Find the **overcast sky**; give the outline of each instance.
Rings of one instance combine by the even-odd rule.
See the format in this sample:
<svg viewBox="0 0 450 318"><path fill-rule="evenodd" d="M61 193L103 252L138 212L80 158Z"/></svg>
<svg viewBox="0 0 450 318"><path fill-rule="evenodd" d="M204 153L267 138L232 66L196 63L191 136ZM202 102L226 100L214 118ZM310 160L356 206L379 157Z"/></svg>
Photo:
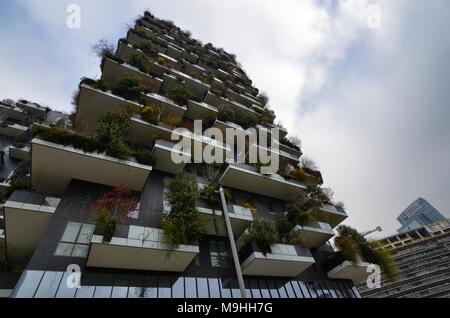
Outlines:
<svg viewBox="0 0 450 318"><path fill-rule="evenodd" d="M419 196L426 198L442 213L450 216L450 0L342 0L338 1L286 0L234 0L222 1L200 0L12 0L0 2L0 98L25 98L62 110L71 111L71 96L83 76L100 77L99 60L91 54L91 45L104 37L114 43L126 34L127 28L146 8L162 19L170 19L183 29L192 31L194 37L205 43L210 42L235 54L257 86L269 94L272 107L291 134L301 136L305 155L315 160L322 171L326 185L334 189L337 199L345 202L349 216L347 223L363 231L381 225L385 231L377 237L393 233L399 227L395 217ZM81 29L69 29L66 25L68 5L73 3L81 6ZM373 3L381 10L381 28L373 28L374 18Z"/></svg>

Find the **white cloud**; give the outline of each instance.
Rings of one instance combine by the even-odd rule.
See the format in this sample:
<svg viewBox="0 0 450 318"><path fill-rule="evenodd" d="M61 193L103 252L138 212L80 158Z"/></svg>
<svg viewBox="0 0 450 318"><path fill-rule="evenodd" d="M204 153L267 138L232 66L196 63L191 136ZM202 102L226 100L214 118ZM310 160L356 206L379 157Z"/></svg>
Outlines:
<svg viewBox="0 0 450 318"><path fill-rule="evenodd" d="M183 29L190 29L195 37L205 43L210 42L236 54L257 86L269 94L273 108L292 134L302 136L305 154L317 160L322 169L326 182L336 190L337 199L345 201L349 207L350 223L364 229L380 224L392 231L395 227L394 216L420 194L428 197L438 207L449 206L449 175L448 128L441 114L448 113L447 103L442 105L443 85L434 85L433 73L448 68L448 64L436 66L437 61L448 61L447 36L443 30L448 29L448 2L439 0L428 1L350 0L335 1L261 0L231 0L224 2L205 0L142 0L120 1L15 0L27 12L27 19L12 24L16 32L0 28L3 45L0 54L0 66L9 77L0 77L0 97L24 97L68 109L72 91L76 89L80 76L99 76L98 61L90 55L90 45L104 37L114 42L125 33L126 25L148 8L159 17L172 20ZM73 31L65 28L66 6L74 2L80 4L82 11L82 29ZM372 3L380 4L383 23L378 31L366 28L367 6Z"/></svg>

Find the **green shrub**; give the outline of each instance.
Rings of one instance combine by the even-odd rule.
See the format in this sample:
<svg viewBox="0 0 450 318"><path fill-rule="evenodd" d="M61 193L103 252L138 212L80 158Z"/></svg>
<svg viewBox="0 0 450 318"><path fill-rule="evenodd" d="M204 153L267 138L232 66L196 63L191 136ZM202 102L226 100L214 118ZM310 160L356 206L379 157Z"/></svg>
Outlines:
<svg viewBox="0 0 450 318"><path fill-rule="evenodd" d="M166 240L174 247L183 244L187 244L193 239L199 238L204 232L204 225L200 219L199 214L196 210L196 203L198 198L197 181L194 175L180 171L175 176L175 178L166 180L167 190L167 198L171 207L171 213L165 216L162 222L162 226Z"/></svg>
<svg viewBox="0 0 450 318"><path fill-rule="evenodd" d="M114 234L116 227L116 222L108 210L104 209L100 209L97 213L95 221L96 226L95 230L97 234L99 234L103 236L103 242L108 243L110 242Z"/></svg>
<svg viewBox="0 0 450 318"><path fill-rule="evenodd" d="M136 153L135 152L135 157L138 163L145 165L152 166L155 164L155 161L150 150L145 149Z"/></svg>
<svg viewBox="0 0 450 318"><path fill-rule="evenodd" d="M147 55L151 58L154 59L156 59L158 55L158 52L153 46L150 42L146 42L138 46L139 50L140 49Z"/></svg>
<svg viewBox="0 0 450 318"><path fill-rule="evenodd" d="M219 110L218 119L221 121L228 122L226 121L234 122L235 118L235 114L233 110L227 107L221 107Z"/></svg>
<svg viewBox="0 0 450 318"><path fill-rule="evenodd" d="M279 234L275 223L264 219L255 219L250 226L244 240L251 241L255 241L262 253L265 255L271 251L271 245L275 244L279 242Z"/></svg>
<svg viewBox="0 0 450 318"><path fill-rule="evenodd" d="M218 119L222 121L228 121L233 122L241 126L245 129L247 129L251 127L255 127L258 123L258 119L255 115L251 114L239 109L234 109L234 110L227 107L223 107L219 109L219 112Z"/></svg>
<svg viewBox="0 0 450 318"><path fill-rule="evenodd" d="M104 152L106 149L106 147L96 140L92 138L73 131L57 127L48 128L39 130L37 134L42 139L49 142L52 142L66 146L71 146L89 153L96 152Z"/></svg>
<svg viewBox="0 0 450 318"><path fill-rule="evenodd" d="M167 91L166 96L168 98L174 101L176 104L181 105L187 105L188 101L191 97L191 94L184 85L179 84L174 86L173 86Z"/></svg>
<svg viewBox="0 0 450 318"><path fill-rule="evenodd" d="M146 73L150 72L149 71L149 63L147 57L143 54L137 53L133 53L130 57L130 65L131 65L138 68L141 72Z"/></svg>
<svg viewBox="0 0 450 318"><path fill-rule="evenodd" d="M132 75L126 75L119 79L113 84L112 89L112 93L125 99L137 102L142 102L142 95L146 90L146 88L141 82L138 78Z"/></svg>
<svg viewBox="0 0 450 318"><path fill-rule="evenodd" d="M222 203L220 194L218 188L215 184L211 184L206 187L202 191L201 195L206 198L206 199L213 208L218 209L222 207ZM225 199L228 202L231 198L231 194L229 190L223 187Z"/></svg>
<svg viewBox="0 0 450 318"><path fill-rule="evenodd" d="M146 105L141 111L141 115L143 119L149 123L156 125L158 125L161 120L162 120L162 116L165 108L162 105L158 104L153 104L149 105Z"/></svg>
<svg viewBox="0 0 450 318"><path fill-rule="evenodd" d="M129 128L131 124L130 116L131 116L130 112L123 110L117 111L110 111L102 118L98 122L96 126L96 137L99 143L100 143L105 147L107 154L120 159L125 159L130 156L130 151L124 142Z"/></svg>
<svg viewBox="0 0 450 318"><path fill-rule="evenodd" d="M100 80L95 80L85 77L81 79L81 84L85 84L90 86L96 89L100 90L104 92L108 91L110 88L109 84L106 83Z"/></svg>
<svg viewBox="0 0 450 318"><path fill-rule="evenodd" d="M280 236L281 237L287 237L292 230L294 228L295 224L289 220L285 219L281 219L283 220L278 220L276 223L277 229Z"/></svg>

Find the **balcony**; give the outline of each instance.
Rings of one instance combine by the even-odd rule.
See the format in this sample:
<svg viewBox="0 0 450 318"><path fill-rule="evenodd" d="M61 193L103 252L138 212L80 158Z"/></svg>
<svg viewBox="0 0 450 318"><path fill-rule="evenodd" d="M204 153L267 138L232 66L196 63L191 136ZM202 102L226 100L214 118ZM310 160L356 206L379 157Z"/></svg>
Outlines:
<svg viewBox="0 0 450 318"><path fill-rule="evenodd" d="M210 92L207 94L204 102L213 106L217 108L225 107L229 107L233 109L240 109L240 110L252 115L259 117L259 115L256 111L236 102L231 101L222 97L216 95Z"/></svg>
<svg viewBox="0 0 450 318"><path fill-rule="evenodd" d="M291 201L295 200L299 191L304 191L307 189L305 185L299 182L284 179L282 176L275 174L270 176L262 175L256 168L243 164L229 164L228 166L219 179L220 184L232 188L241 190L286 201Z"/></svg>
<svg viewBox="0 0 450 318"><path fill-rule="evenodd" d="M147 43L150 42L153 48L159 52L166 54L167 50L168 49L154 41L142 37L136 33L131 31L129 31L127 37L127 42L133 46L139 46Z"/></svg>
<svg viewBox="0 0 450 318"><path fill-rule="evenodd" d="M74 179L111 186L116 186L120 185L135 191L141 192L150 174L152 167L139 164L133 161L127 160L122 160L97 153L86 153L81 150L69 146L65 146L36 138L32 140L32 174L31 179L32 185L37 192L63 195L72 178Z"/></svg>
<svg viewBox="0 0 450 318"><path fill-rule="evenodd" d="M327 276L332 279L340 279L351 280L356 285L357 285L366 280L372 273L367 271L370 264L361 260L357 261L356 263L346 260L339 253L337 257L328 261L329 262L324 263L324 267L327 272Z"/></svg>
<svg viewBox="0 0 450 318"><path fill-rule="evenodd" d="M206 71L205 69L195 64L192 64L187 61L184 61L184 68L181 70L185 73L188 74L197 78L201 77Z"/></svg>
<svg viewBox="0 0 450 318"><path fill-rule="evenodd" d="M173 272L183 272L189 265L199 252L198 244L186 245L180 245L173 249L164 239L163 231L159 229L135 226L130 226L127 237L113 237L110 243L103 243L103 236L94 235L91 242L91 247L86 266L93 267L123 269L160 271Z"/></svg>
<svg viewBox="0 0 450 318"><path fill-rule="evenodd" d="M214 210L208 207L208 205L199 203L203 206L198 206L196 210L200 213L200 217L206 225L206 235L223 236L227 236L227 231L224 216L222 210ZM228 211L234 238L238 238L242 234L253 221L253 216L251 210L237 205L228 205Z"/></svg>
<svg viewBox="0 0 450 318"><path fill-rule="evenodd" d="M179 170L185 167L186 163L175 164L172 159L172 155L181 155L185 158L184 162L191 162L191 154L186 152L182 152L179 150L174 149L175 144L167 141L161 140L156 140L153 148L152 155L155 160L154 168L157 170L166 172L174 174Z"/></svg>
<svg viewBox="0 0 450 318"><path fill-rule="evenodd" d="M112 84L116 82L116 80L123 77L127 75L131 75L141 80L142 83L153 92L158 92L160 89L163 81L159 78L155 78L141 71L137 68L133 66L126 64L120 64L110 59L105 59L103 63L102 75L101 79L106 83Z"/></svg>
<svg viewBox="0 0 450 318"><path fill-rule="evenodd" d="M150 93L143 96L146 105L159 105L163 107L164 111L162 117L172 116L175 115L181 117L179 118L183 118L187 110L187 106L181 106L176 104L171 100L161 95L154 93Z"/></svg>
<svg viewBox="0 0 450 318"><path fill-rule="evenodd" d="M5 104L0 101L0 116L3 118L10 118L18 121L21 122L25 119L27 115L24 109L18 107L13 104L14 105Z"/></svg>
<svg viewBox="0 0 450 318"><path fill-rule="evenodd" d="M174 46L176 45L169 44L167 50L166 54L171 57L177 60L179 60L183 54L184 53L184 49Z"/></svg>
<svg viewBox="0 0 450 318"><path fill-rule="evenodd" d="M191 94L199 100L203 100L210 87L210 86L182 72L176 71L178 70L171 69L170 74L164 74L163 79L164 80L162 88L166 91L179 83L179 79L184 82L188 90L190 90Z"/></svg>
<svg viewBox="0 0 450 318"><path fill-rule="evenodd" d="M310 248L318 248L322 246L330 239L334 236L334 232L330 225L326 223L320 222L310 222L305 225L298 225L292 230L291 235L301 239L304 246Z"/></svg>
<svg viewBox="0 0 450 318"><path fill-rule="evenodd" d="M261 145L256 144L252 144L249 149L249 153L256 150L259 157L259 153L261 152L266 155L269 156L273 155L278 156L279 160L280 171L284 170L285 167L289 165L296 166L299 164L299 157L297 157L280 149L278 151L274 151L274 149L261 146Z"/></svg>
<svg viewBox="0 0 450 318"><path fill-rule="evenodd" d="M297 276L316 262L308 249L298 246L283 244L276 244L271 246L271 252L264 255L259 249L255 241L246 247L249 249L250 255L241 259L241 267L243 275L260 276L294 277ZM243 255L248 254L244 252Z"/></svg>
<svg viewBox="0 0 450 318"><path fill-rule="evenodd" d="M333 229L343 222L344 220L348 218L348 216L344 210L344 209L331 205L324 205L319 209L317 209L313 211L315 219L318 221L328 223Z"/></svg>
<svg viewBox="0 0 450 318"><path fill-rule="evenodd" d="M133 54L140 53L145 54L145 53L129 44L125 44L121 42L120 42L118 46L118 47L116 55L120 58L129 63ZM163 75L167 70L166 66L160 65L149 60L149 72L150 74L159 78L162 78Z"/></svg>
<svg viewBox="0 0 450 318"><path fill-rule="evenodd" d="M9 148L9 157L15 159L23 161L29 161L31 158L31 151L30 147L27 146L17 147L11 145Z"/></svg>
<svg viewBox="0 0 450 318"><path fill-rule="evenodd" d="M146 147L151 147L157 139L170 140L172 133L172 129L161 124L159 125L151 124L141 119L140 115L134 115L131 119L131 124L128 133L128 141L133 142L131 143L142 145Z"/></svg>
<svg viewBox="0 0 450 318"><path fill-rule="evenodd" d="M3 135L9 137L17 138L23 136L26 132L28 128L28 127L22 125L17 123L10 120L7 120L0 124L0 135Z"/></svg>
<svg viewBox="0 0 450 318"><path fill-rule="evenodd" d="M162 59L165 61L164 64L165 65L170 68L173 69L175 69L179 67L178 61L175 59L167 55L162 53L158 53L158 59Z"/></svg>
<svg viewBox="0 0 450 318"><path fill-rule="evenodd" d="M218 109L214 107L202 102L197 102L189 99L188 103L188 107L186 115L187 118L194 120L201 120L205 121L211 118L216 118L218 114Z"/></svg>
<svg viewBox="0 0 450 318"><path fill-rule="evenodd" d="M184 57L188 62L192 64L196 64L197 63L199 58L196 54L189 52L186 51L184 55Z"/></svg>
<svg viewBox="0 0 450 318"><path fill-rule="evenodd" d="M254 105L261 107L261 103L259 101L252 97L248 96L244 94L239 94L231 90L228 90L227 93L230 99L248 107L252 107Z"/></svg>
<svg viewBox="0 0 450 318"><path fill-rule="evenodd" d="M86 84L82 84L81 83L76 116L76 122L79 123L77 129L82 132L89 135L93 135L95 132L96 123L110 111L119 110L124 106L130 107L133 111L138 112L142 109L142 105L115 95L110 92L104 92Z"/></svg>
<svg viewBox="0 0 450 318"><path fill-rule="evenodd" d="M4 226L7 234L5 239L8 247L8 256L15 265L25 265L33 254L43 234L47 227L48 223L53 216L60 202L60 199L23 190L19 190L14 192L8 201L3 205L4 221Z"/></svg>

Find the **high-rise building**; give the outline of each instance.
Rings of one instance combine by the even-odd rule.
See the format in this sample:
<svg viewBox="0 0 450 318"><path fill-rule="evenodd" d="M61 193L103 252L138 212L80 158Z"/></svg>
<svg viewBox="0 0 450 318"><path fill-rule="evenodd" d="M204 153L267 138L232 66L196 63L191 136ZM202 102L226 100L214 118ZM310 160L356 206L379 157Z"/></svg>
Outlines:
<svg viewBox="0 0 450 318"><path fill-rule="evenodd" d="M210 44L203 45L169 21L160 20L146 12L113 51L108 45L100 46L102 74L100 80L82 79L76 99L76 113L71 116L76 132L41 124L35 135L25 142L30 151L31 168L22 173L23 180L30 174L30 185L12 189L3 206L4 243L10 273L22 272L11 297L101 298L142 297L154 298L227 297L279 298L360 297L354 285L367 277L367 262L352 263L341 257L328 242L335 235L333 230L348 217L343 208L322 194L322 205L313 207L307 220L294 221L287 211L287 204L322 184L321 174L310 165L299 166L302 150L287 137L288 131L274 124L275 114L267 105L267 98L254 86L233 55ZM274 172L266 172L267 164L260 158L255 162L235 163L242 150L229 139L221 140L203 133L209 128L215 128L225 136L238 133L245 136L245 157L249 157L252 149L267 149L279 157L279 168ZM219 154L219 160L208 164L174 143L173 136L184 137L188 145ZM184 226L195 227L198 221L203 224L201 233L183 232ZM269 146L263 142L262 133L272 133ZM177 194L186 197L186 201L172 201ZM270 236L262 236L257 227L265 229ZM177 154L189 161L173 161ZM194 120L203 120L199 131ZM259 134L255 142L247 141ZM173 181L180 191L173 190Z"/></svg>
<svg viewBox="0 0 450 318"><path fill-rule="evenodd" d="M360 285L358 288L362 297L366 298L446 298L450 297L450 219L444 219L444 220L380 240L382 248L389 250L392 254L400 274L397 280L386 280L383 275L381 283L381 288L375 289L370 289L365 285Z"/></svg>
<svg viewBox="0 0 450 318"><path fill-rule="evenodd" d="M423 226L429 224L437 222L445 219L445 217L429 203L429 202L422 198L418 198L401 213L397 219L402 226L398 231L398 233L403 233Z"/></svg>

